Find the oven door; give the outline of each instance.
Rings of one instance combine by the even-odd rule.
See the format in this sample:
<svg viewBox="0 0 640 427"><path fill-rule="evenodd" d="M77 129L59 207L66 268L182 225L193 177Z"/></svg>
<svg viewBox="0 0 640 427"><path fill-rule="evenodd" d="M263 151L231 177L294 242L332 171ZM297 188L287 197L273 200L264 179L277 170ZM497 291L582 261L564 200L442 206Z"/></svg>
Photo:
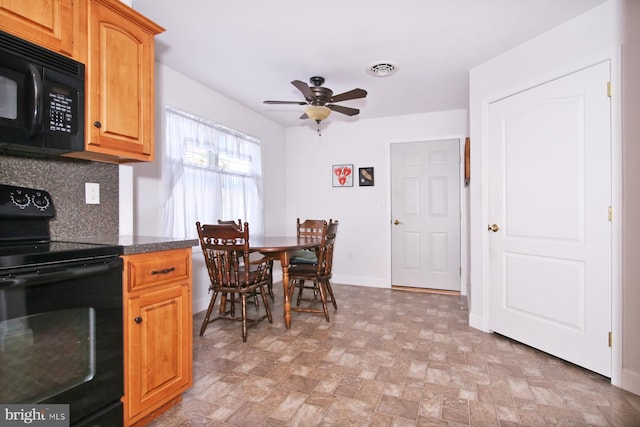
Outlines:
<svg viewBox="0 0 640 427"><path fill-rule="evenodd" d="M119 257L107 257L89 262L85 260L0 271L0 403L62 403L70 405L71 424L115 406L110 412L121 413L122 409L119 401L123 394L122 261Z"/></svg>

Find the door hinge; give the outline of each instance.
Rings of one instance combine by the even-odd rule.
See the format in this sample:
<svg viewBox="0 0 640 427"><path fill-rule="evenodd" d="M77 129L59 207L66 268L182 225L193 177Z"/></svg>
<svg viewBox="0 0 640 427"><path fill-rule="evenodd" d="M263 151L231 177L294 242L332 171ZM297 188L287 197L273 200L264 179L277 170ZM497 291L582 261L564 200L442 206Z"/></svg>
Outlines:
<svg viewBox="0 0 640 427"><path fill-rule="evenodd" d="M611 347L612 347L612 332L610 332L612 331L608 332L608 346Z"/></svg>
<svg viewBox="0 0 640 427"><path fill-rule="evenodd" d="M611 82L607 82L607 95L610 99L612 96L612 84Z"/></svg>
<svg viewBox="0 0 640 427"><path fill-rule="evenodd" d="M609 222L612 222L612 217L613 213L612 212L612 208L610 205L608 208L608 218Z"/></svg>

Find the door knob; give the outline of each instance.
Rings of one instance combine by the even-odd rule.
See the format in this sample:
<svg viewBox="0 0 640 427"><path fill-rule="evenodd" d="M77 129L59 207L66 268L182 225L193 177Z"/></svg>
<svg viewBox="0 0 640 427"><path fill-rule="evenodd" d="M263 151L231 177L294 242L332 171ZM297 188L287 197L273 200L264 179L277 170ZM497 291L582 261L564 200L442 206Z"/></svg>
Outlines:
<svg viewBox="0 0 640 427"><path fill-rule="evenodd" d="M402 224L401 223L400 221L396 219L397 220L394 220L393 224L396 225Z"/></svg>
<svg viewBox="0 0 640 427"><path fill-rule="evenodd" d="M493 225L489 225L488 228L489 231L498 232L496 231L500 230L499 226L496 224L491 224Z"/></svg>

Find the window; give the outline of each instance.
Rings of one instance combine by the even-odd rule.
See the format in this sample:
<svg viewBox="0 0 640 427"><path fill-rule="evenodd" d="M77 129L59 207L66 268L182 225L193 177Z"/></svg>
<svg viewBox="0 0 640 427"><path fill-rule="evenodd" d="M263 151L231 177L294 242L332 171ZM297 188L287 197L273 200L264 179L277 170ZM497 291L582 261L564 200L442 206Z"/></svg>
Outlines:
<svg viewBox="0 0 640 427"><path fill-rule="evenodd" d="M163 176L166 198L164 205L164 230L170 237L197 238L195 223L216 223L218 219L231 220L241 219L249 222L251 235L263 234L263 208L261 154L261 142L257 139L190 114L179 111L171 107L166 107L166 152L164 156Z"/></svg>

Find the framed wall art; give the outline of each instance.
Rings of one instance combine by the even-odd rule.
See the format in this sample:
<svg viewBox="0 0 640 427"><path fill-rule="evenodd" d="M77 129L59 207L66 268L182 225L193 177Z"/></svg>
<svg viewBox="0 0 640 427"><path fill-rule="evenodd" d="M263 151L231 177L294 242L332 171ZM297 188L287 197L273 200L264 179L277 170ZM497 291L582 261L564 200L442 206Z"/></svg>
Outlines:
<svg viewBox="0 0 640 427"><path fill-rule="evenodd" d="M339 165L332 165L332 181L333 187L353 187L353 164L343 164Z"/></svg>
<svg viewBox="0 0 640 427"><path fill-rule="evenodd" d="M374 168L372 167L362 167L360 168L359 169L359 176L358 178L359 186L373 186L374 184Z"/></svg>

